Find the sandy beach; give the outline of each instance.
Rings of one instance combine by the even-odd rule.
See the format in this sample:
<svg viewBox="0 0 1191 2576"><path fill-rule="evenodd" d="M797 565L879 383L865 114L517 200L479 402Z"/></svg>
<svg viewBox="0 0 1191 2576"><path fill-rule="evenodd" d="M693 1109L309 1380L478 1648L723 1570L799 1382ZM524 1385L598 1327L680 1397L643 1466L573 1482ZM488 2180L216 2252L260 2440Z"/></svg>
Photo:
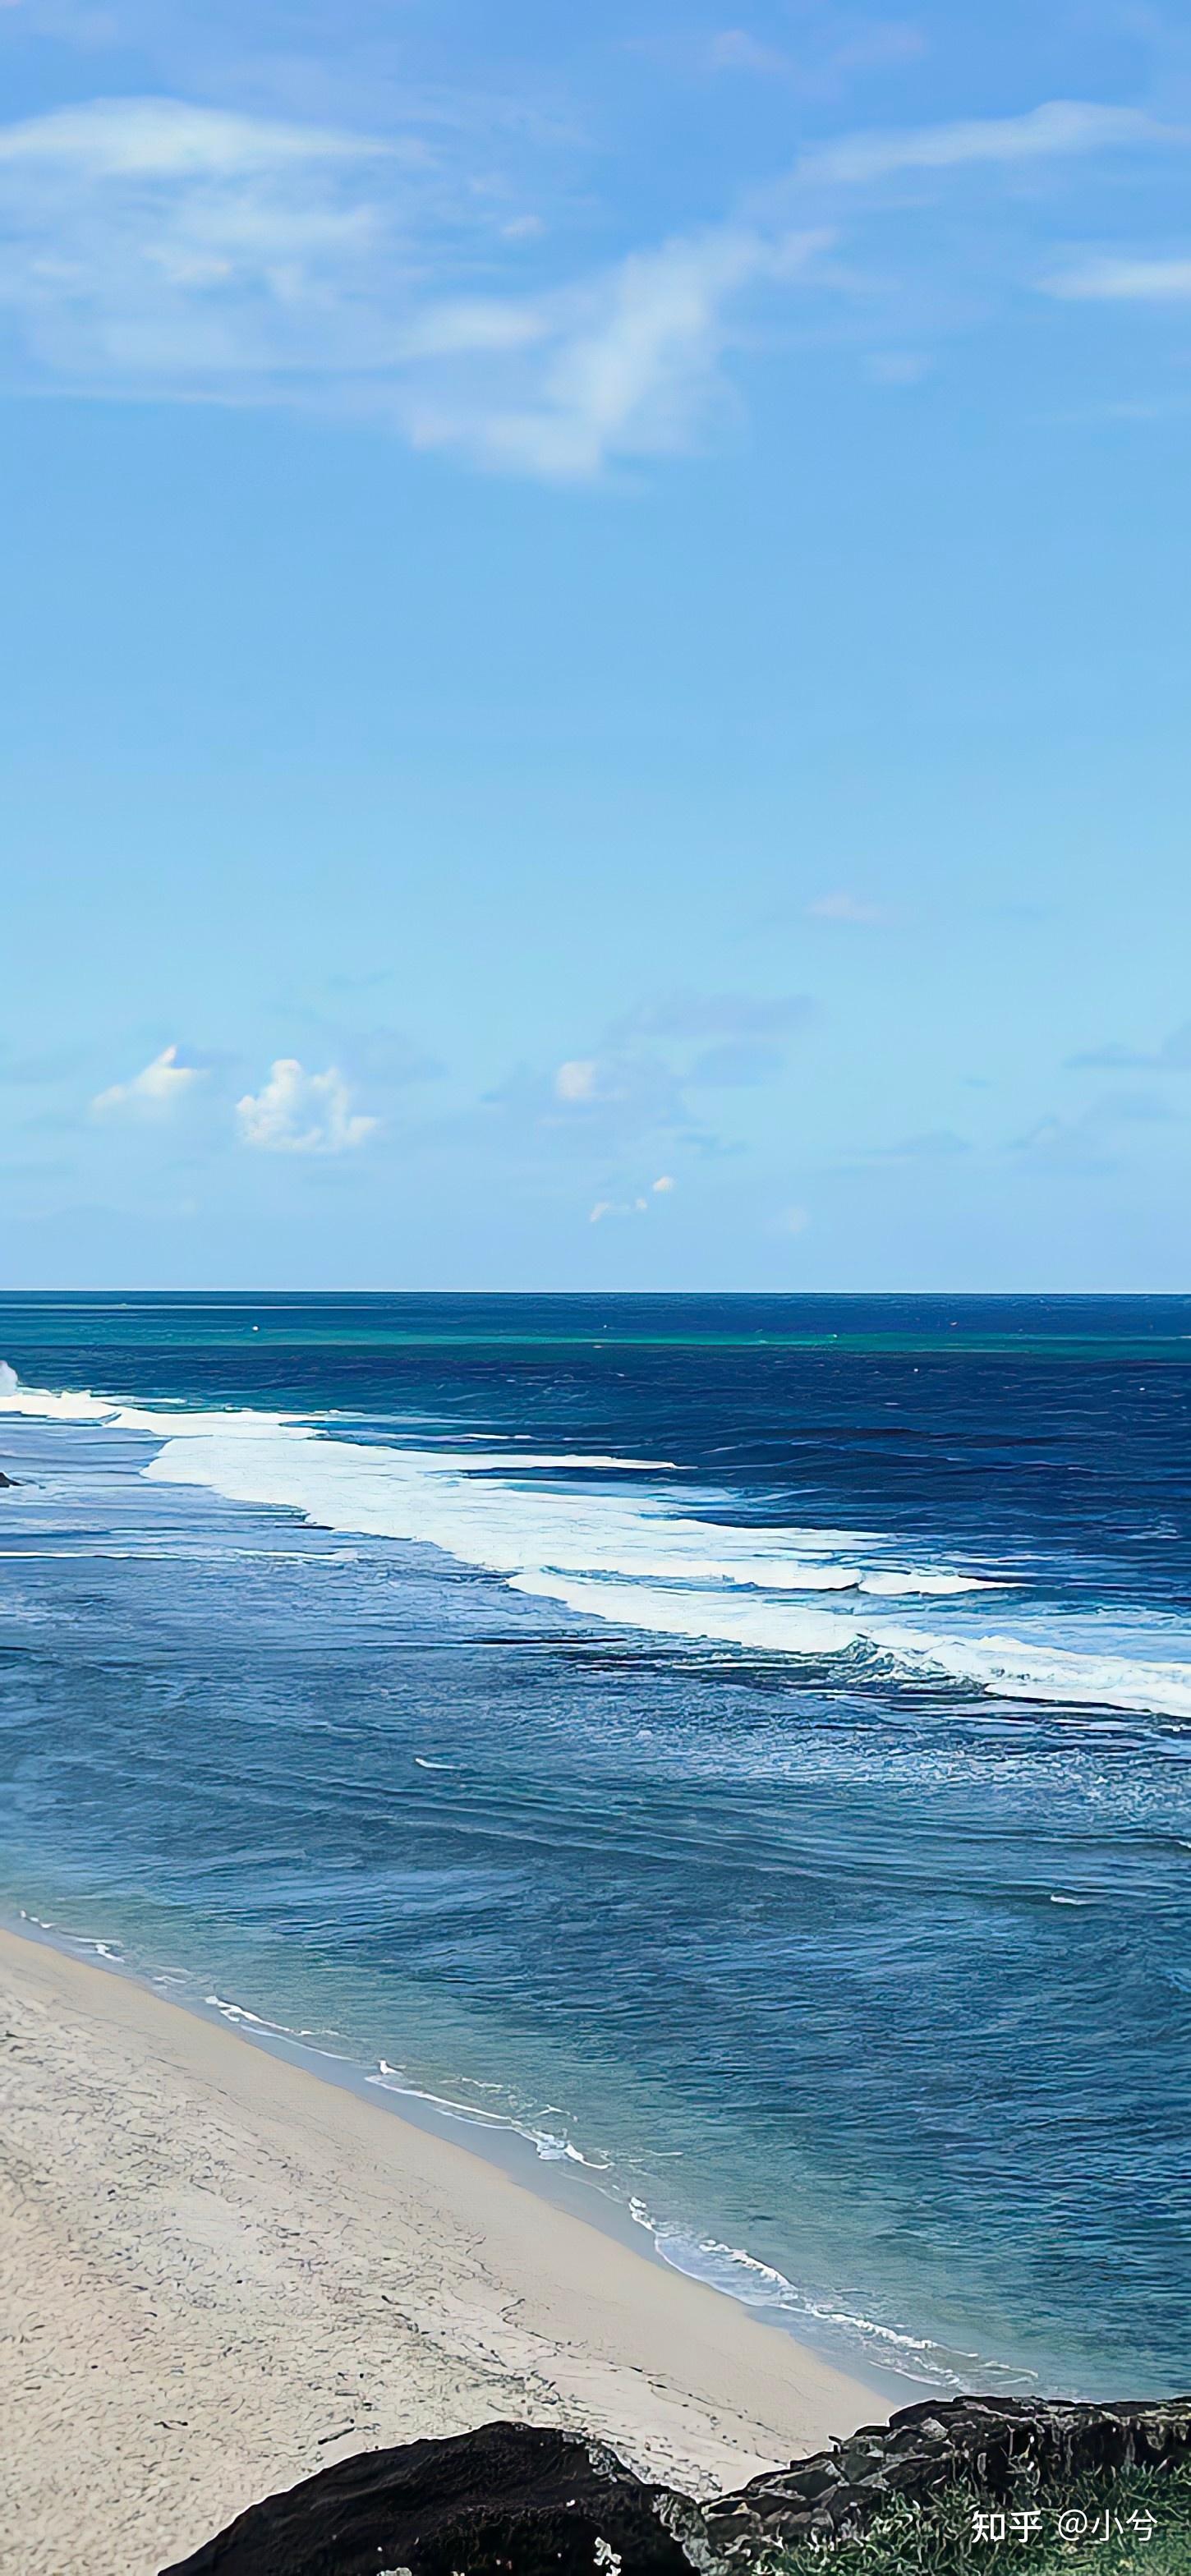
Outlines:
<svg viewBox="0 0 1191 2576"><path fill-rule="evenodd" d="M8 1932L0 1933L4 2086L0 2284L2 2289L3 2565L21 2576L151 2576L256 2499L356 2450L461 2430L499 2416L582 2426L605 2435L638 2467L706 2493L882 2414L880 2400L780 2332L525 2189L495 2166L109 1972Z"/></svg>

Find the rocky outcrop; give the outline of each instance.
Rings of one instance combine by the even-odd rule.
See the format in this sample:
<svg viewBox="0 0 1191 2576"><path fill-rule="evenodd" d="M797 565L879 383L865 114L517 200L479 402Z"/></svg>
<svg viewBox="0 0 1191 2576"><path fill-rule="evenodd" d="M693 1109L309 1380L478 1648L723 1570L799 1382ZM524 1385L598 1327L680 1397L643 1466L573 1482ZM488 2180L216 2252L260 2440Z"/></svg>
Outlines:
<svg viewBox="0 0 1191 2576"><path fill-rule="evenodd" d="M0 1488L5 1489L12 1489L17 1481L12 1479L2 1472L0 1472Z"/></svg>
<svg viewBox="0 0 1191 2576"><path fill-rule="evenodd" d="M1191 2457L1191 2398L1113 2406L968 2398L912 2406L789 2468L761 2475L739 2492L704 2507L639 2479L600 2444L550 2429L496 2422L468 2435L358 2455L242 2513L222 2534L160 2576L692 2576L738 2576L784 2542L856 2535L898 2495L924 2503L962 2479L995 2498L1046 2493L1077 2476L1134 2465L1167 2466Z"/></svg>
<svg viewBox="0 0 1191 2576"><path fill-rule="evenodd" d="M701 2516L689 2502L639 2480L599 2444L552 2429L497 2422L463 2436L359 2454L248 2510L216 2538L162 2576L407 2576L572 2576L687 2576L703 2562L689 2555L671 2522L698 2536Z"/></svg>
<svg viewBox="0 0 1191 2576"><path fill-rule="evenodd" d="M1168 2465L1191 2456L1191 2396L1160 2403L1087 2404L1062 2401L1016 2401L966 2397L940 2404L928 2401L896 2412L887 2424L862 2428L830 2451L757 2478L736 2495L724 2497L704 2510L715 2567L747 2567L763 2548L817 2536L828 2539L858 2535L881 2508L900 2495L921 2503L964 2480L996 2499L1054 2490L1075 2477L1137 2464Z"/></svg>

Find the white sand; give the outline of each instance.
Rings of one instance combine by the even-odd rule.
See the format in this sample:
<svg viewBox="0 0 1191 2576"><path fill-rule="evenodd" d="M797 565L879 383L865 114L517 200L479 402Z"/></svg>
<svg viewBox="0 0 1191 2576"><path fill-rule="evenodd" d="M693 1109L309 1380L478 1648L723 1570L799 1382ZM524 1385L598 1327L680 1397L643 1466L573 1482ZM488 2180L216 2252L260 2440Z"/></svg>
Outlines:
<svg viewBox="0 0 1191 2576"><path fill-rule="evenodd" d="M5 2091L0 2166L0 2564L17 2576L152 2576L257 2499L355 2451L513 2416L602 2432L635 2465L690 2489L725 2488L882 2412L870 2393L717 2293L681 2278L523 2188L492 2165L104 1970L0 1932L0 2032Z"/></svg>

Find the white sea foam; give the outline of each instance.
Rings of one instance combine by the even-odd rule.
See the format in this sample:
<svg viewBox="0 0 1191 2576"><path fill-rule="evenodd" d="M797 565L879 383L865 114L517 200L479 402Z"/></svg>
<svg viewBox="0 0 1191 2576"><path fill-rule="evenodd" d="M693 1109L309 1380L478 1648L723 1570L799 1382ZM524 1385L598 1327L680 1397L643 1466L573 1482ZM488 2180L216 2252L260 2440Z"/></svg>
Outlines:
<svg viewBox="0 0 1191 2576"><path fill-rule="evenodd" d="M29 1416L72 1422L86 1421L109 1422L119 1408L109 1399L95 1397L88 1391L65 1391L58 1393L22 1387L6 1362L0 1380L0 1413Z"/></svg>
<svg viewBox="0 0 1191 2576"><path fill-rule="evenodd" d="M813 2296L776 2268L741 2249L658 2221L643 2201L633 2196L627 2204L634 2222L650 2235L657 2253L670 2268L728 2294L744 2305L793 2320L804 2329L808 2325L831 2328L855 2351L887 2372L957 2392L971 2385L974 2374L993 2383L999 2380L1027 2381L1032 2374L1001 2372L974 2353L950 2351L892 2325L870 2317L836 2299Z"/></svg>
<svg viewBox="0 0 1191 2576"><path fill-rule="evenodd" d="M610 2171L607 2159L587 2156L571 2139L526 2121L517 2120L509 2111L496 2110L428 2090L413 2083L401 2069L390 2064L382 2057L366 2081L376 2088L407 2100L421 2102L434 2111L477 2128L519 2136L533 2147L541 2162L572 2162L595 2174Z"/></svg>
<svg viewBox="0 0 1191 2576"><path fill-rule="evenodd" d="M557 1600L575 1613L668 1635L737 1645L757 1651L817 1657L853 1652L887 1659L902 1671L926 1677L932 1673L979 1686L999 1697L1090 1707L1113 1706L1141 1713L1191 1717L1191 1662L1149 1662L1119 1654L1084 1654L1066 1650L1041 1633L1030 1639L903 1627L868 1617L816 1612L769 1603L743 1604L718 1596L644 1590L632 1586L553 1580L537 1574L513 1579L513 1587Z"/></svg>
<svg viewBox="0 0 1191 2576"><path fill-rule="evenodd" d="M570 1490L534 1482L542 1469L591 1469L593 1462L522 1452L431 1452L351 1444L280 1424L254 1439L243 1420L232 1439L204 1428L173 1437L144 1471L151 1478L207 1486L234 1500L287 1507L324 1526L427 1544L507 1579L512 1589L557 1602L577 1615L646 1631L801 1657L839 1656L852 1650L918 1676L942 1675L1002 1697L1191 1717L1191 1664L1070 1650L1044 1632L1027 1637L901 1624L880 1614L879 1603L912 1596L963 1607L962 1596L988 1592L988 1578L962 1568L891 1562L892 1547L875 1532L816 1529L732 1528L675 1511L662 1491L631 1497L598 1484ZM829 1609L771 1596L798 1594L845 1596Z"/></svg>
<svg viewBox="0 0 1191 2576"><path fill-rule="evenodd" d="M230 1499L289 1508L324 1527L425 1543L490 1572L519 1577L530 1590L532 1574L625 1577L649 1585L672 1582L784 1591L857 1591L881 1596L952 1595L989 1589L989 1579L970 1570L890 1563L890 1545L876 1533L823 1529L743 1529L680 1514L663 1492L630 1498L604 1487L564 1490L537 1482L544 1472L586 1476L632 1467L656 1475L658 1464L571 1453L433 1451L360 1444L313 1435L308 1426L272 1425L257 1439L241 1419L234 1440L210 1431L209 1418L171 1426L166 1445L144 1471L152 1479L209 1487Z"/></svg>
<svg viewBox="0 0 1191 2576"><path fill-rule="evenodd" d="M509 1446L414 1449L337 1438L334 1422L253 1411L148 1410L108 1398L27 1390L5 1383L0 1408L155 1438L163 1445L143 1470L151 1480L208 1489L238 1503L286 1509L331 1530L427 1545L583 1617L640 1631L797 1658L850 1657L916 1678L943 1677L1005 1698L1191 1718L1191 1658L1177 1659L1184 1641L1145 1617L1093 1639L1023 1600L1017 1635L985 1631L974 1622L976 1603L1006 1580L965 1565L917 1561L877 1531L739 1526L711 1517L730 1497L706 1495L707 1518L676 1507L661 1462ZM1154 1656L1155 1641L1176 1647L1170 1660ZM900 1620L884 1612L895 1601L908 1605Z"/></svg>
<svg viewBox="0 0 1191 2576"><path fill-rule="evenodd" d="M232 2023L273 2030L285 2033L285 2026L272 2022L250 2010L212 1992L202 1998L206 2005L216 2010L226 2019Z"/></svg>
<svg viewBox="0 0 1191 2576"><path fill-rule="evenodd" d="M295 1437L314 1437L313 1428L289 1416L252 1409L228 1409L204 1413L186 1408L146 1410L115 1396L98 1395L88 1390L50 1390L23 1386L8 1362L0 1362L0 1413L72 1424L93 1422L109 1429L139 1433L164 1440L183 1433L193 1436L208 1433L231 1439L241 1434L259 1438L263 1431L286 1429Z"/></svg>

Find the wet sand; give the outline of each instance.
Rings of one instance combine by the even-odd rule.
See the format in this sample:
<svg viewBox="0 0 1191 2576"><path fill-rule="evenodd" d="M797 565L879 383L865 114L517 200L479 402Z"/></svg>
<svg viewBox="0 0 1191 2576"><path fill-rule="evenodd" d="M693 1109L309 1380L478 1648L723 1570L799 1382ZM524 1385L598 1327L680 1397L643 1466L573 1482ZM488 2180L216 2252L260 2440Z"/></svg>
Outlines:
<svg viewBox="0 0 1191 2576"><path fill-rule="evenodd" d="M669 2271L470 2152L103 1969L0 1930L0 2006L4 2099L0 2184L1 2562L24 2576L152 2576L257 2499L359 2449L460 2431L498 2416L577 2426L605 2436L634 2466L696 2492L722 2488L883 2413L872 2392L722 2295Z"/></svg>

